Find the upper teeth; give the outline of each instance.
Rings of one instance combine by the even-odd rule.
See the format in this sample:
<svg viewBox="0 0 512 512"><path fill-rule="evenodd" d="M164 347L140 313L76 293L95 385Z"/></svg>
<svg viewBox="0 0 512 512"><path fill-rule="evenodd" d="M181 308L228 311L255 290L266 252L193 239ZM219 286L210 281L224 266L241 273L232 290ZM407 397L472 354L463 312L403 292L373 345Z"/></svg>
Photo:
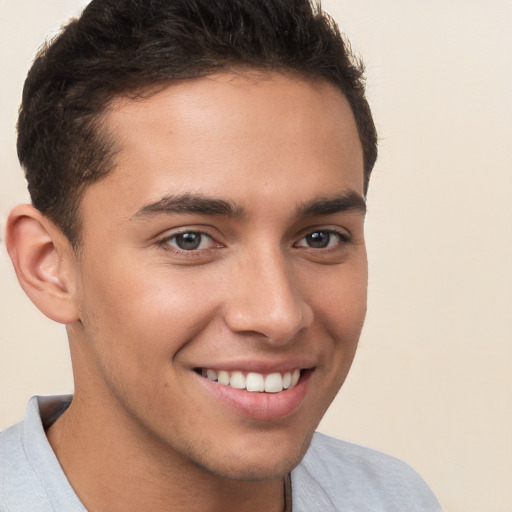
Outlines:
<svg viewBox="0 0 512 512"><path fill-rule="evenodd" d="M259 392L276 393L292 387L296 385L300 377L300 370L298 369L282 374L277 372L265 375L254 372L250 372L246 374L240 371L234 371L230 372L222 370L217 371L212 369L202 369L202 375L213 381L239 389L245 389L251 392Z"/></svg>

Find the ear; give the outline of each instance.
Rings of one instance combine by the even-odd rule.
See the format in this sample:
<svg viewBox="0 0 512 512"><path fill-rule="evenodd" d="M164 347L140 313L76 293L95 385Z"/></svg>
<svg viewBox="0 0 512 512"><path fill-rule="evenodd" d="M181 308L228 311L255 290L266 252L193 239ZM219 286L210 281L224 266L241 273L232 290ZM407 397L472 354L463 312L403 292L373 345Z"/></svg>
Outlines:
<svg viewBox="0 0 512 512"><path fill-rule="evenodd" d="M31 205L23 204L14 208L8 217L6 229L6 246L14 267L19 283L27 295L43 314L58 322L68 324L78 320L77 309L75 305L73 275L74 263L76 259L74 252L68 240L56 226Z"/></svg>

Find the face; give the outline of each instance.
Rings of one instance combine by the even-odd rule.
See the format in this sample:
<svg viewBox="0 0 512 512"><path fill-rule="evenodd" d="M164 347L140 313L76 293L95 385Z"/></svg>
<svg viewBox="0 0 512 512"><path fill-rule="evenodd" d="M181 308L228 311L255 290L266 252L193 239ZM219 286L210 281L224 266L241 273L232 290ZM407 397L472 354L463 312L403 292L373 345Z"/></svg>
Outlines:
<svg viewBox="0 0 512 512"><path fill-rule="evenodd" d="M81 320L70 328L77 400L94 404L99 414L115 416L115 429L133 429L171 458L223 477L242 479L268 479L284 475L302 459L316 427L346 377L355 352L366 309L367 266L363 230L364 213L362 152L354 120L345 98L330 84L299 80L277 74L258 76L222 74L171 86L148 99L116 101L104 120L120 147L115 171L86 190L81 207L83 223L81 256L75 260L76 300Z"/></svg>

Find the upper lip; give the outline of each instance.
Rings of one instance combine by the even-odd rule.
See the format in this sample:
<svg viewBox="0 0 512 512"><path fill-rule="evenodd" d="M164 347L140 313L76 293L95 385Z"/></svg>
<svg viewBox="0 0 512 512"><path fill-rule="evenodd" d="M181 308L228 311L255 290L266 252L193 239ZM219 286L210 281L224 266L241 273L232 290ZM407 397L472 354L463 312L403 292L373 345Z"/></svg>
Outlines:
<svg viewBox="0 0 512 512"><path fill-rule="evenodd" d="M302 370L307 369L313 369L315 365L313 361L302 358L295 358L277 361L251 360L246 359L242 360L234 360L218 362L207 362L203 364L198 364L193 366L194 369L206 369L230 371L255 372L263 374L276 373L284 373L298 369Z"/></svg>

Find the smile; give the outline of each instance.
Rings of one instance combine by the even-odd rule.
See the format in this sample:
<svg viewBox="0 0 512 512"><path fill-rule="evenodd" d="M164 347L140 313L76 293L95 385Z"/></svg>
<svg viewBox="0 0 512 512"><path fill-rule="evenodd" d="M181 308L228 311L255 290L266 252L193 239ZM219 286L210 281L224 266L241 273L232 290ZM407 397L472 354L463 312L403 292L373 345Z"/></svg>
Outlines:
<svg viewBox="0 0 512 512"><path fill-rule="evenodd" d="M245 373L241 371L232 371L216 370L203 368L200 372L202 376L225 386L229 386L236 389L244 389L251 392L278 393L293 387L298 383L301 373L299 369L295 369L292 371L281 373L277 372L264 375L256 372L251 372Z"/></svg>

